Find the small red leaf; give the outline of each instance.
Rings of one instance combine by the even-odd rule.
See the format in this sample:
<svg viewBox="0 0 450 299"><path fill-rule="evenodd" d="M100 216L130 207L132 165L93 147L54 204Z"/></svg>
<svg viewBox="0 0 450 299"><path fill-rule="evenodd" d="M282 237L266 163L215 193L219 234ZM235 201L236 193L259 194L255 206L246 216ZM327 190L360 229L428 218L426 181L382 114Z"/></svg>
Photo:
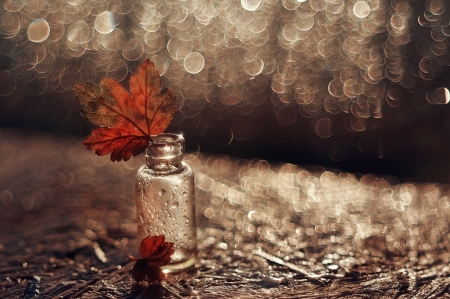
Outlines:
<svg viewBox="0 0 450 299"><path fill-rule="evenodd" d="M84 144L88 149L93 150L99 155L105 155L111 152L111 161L127 160L145 150L152 135L158 135L166 129L172 120L176 109L174 105L176 99L171 89L160 90L160 74L154 69L154 65L148 58L139 66L136 74L132 74L129 80L131 96L120 83L113 79L107 78L102 79L99 86L91 82L74 85L78 101L83 105L82 115L91 122L102 127L92 131L90 136L85 139Z"/></svg>
<svg viewBox="0 0 450 299"><path fill-rule="evenodd" d="M155 236L151 237L149 236L145 238L141 241L140 248L140 253L141 257L145 259L149 258L157 251L160 246L164 244L165 239L164 235L159 235L161 236Z"/></svg>
<svg viewBox="0 0 450 299"><path fill-rule="evenodd" d="M138 259L133 267L132 272L132 274L133 278L138 282L143 281L146 279L147 275L146 270L147 267L145 261L140 259L139 260Z"/></svg>
<svg viewBox="0 0 450 299"><path fill-rule="evenodd" d="M133 268L132 273L133 278L137 281L149 280L150 281L161 281L165 276L160 267L169 264L171 261L171 255L174 253L173 242L165 242L164 234L159 236L149 236L143 239L140 246L140 254L143 259L129 258L137 261Z"/></svg>

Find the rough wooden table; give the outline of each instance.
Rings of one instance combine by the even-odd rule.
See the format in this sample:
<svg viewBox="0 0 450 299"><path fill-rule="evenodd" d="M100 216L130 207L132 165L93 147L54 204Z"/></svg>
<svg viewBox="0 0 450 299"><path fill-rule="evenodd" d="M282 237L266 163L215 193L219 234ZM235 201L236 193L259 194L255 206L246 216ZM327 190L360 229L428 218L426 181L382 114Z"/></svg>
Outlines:
<svg viewBox="0 0 450 299"><path fill-rule="evenodd" d="M132 265L128 260L128 254L137 255L138 241L134 239L136 232L133 193L134 176L144 157L136 158L126 163L113 163L84 149L80 141L54 139L47 136L2 129L0 136L0 298L7 298L332 298L449 298L450 273L449 232L450 206L449 185L399 183L393 178L378 178L372 175L355 175L326 170L318 167L307 169L288 164L273 164L257 160L250 161L193 153L184 158L193 167L196 176L199 249L199 260L195 267L183 274L169 275L162 285L134 283L129 273Z"/></svg>

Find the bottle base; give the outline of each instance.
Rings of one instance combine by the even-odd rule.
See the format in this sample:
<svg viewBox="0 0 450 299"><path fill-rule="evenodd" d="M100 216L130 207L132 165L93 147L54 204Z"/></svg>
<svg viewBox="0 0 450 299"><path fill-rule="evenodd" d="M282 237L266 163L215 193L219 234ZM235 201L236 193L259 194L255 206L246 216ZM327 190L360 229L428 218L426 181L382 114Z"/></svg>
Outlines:
<svg viewBox="0 0 450 299"><path fill-rule="evenodd" d="M163 274L164 273L179 273L183 272L188 269L194 266L197 261L197 257L195 256L188 260L181 262L176 263L172 263L168 265L162 267Z"/></svg>

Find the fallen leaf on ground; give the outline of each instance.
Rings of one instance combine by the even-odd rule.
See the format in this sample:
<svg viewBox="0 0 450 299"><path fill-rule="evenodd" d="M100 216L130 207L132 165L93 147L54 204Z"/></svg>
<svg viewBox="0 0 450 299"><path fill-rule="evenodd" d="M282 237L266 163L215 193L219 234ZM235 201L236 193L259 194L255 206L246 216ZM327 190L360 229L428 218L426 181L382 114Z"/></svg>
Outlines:
<svg viewBox="0 0 450 299"><path fill-rule="evenodd" d="M171 255L174 253L173 242L165 242L165 238L163 234L158 236L149 236L143 239L140 246L140 252L141 258L130 257L130 260L136 261L136 262L132 270L132 275L135 280L139 282L144 280L153 281L161 281L165 276L160 267L169 264L171 261Z"/></svg>

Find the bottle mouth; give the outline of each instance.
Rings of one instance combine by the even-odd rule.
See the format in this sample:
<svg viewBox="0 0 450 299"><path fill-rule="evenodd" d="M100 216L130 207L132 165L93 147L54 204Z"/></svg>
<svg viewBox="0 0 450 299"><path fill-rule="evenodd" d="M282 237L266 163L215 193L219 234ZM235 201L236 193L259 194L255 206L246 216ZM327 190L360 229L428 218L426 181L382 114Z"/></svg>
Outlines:
<svg viewBox="0 0 450 299"><path fill-rule="evenodd" d="M181 155L184 151L185 141L184 137L180 134L168 133L163 133L159 135L155 135L151 136L152 140L150 141L146 151L146 157L154 159L165 159Z"/></svg>
<svg viewBox="0 0 450 299"><path fill-rule="evenodd" d="M149 142L150 145L160 146L161 145L171 145L169 144L184 142L184 138L183 135L179 134L171 133L164 133L157 135L151 135L152 141Z"/></svg>

